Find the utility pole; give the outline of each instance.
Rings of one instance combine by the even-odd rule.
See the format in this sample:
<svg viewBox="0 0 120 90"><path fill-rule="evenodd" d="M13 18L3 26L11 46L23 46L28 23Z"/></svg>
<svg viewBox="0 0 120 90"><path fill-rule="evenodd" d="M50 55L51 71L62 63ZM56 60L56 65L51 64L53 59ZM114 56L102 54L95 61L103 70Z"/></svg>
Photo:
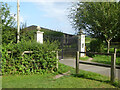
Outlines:
<svg viewBox="0 0 120 90"><path fill-rule="evenodd" d="M19 19L19 15L20 9L19 0L17 0L17 44L19 42L20 36L20 26Z"/></svg>

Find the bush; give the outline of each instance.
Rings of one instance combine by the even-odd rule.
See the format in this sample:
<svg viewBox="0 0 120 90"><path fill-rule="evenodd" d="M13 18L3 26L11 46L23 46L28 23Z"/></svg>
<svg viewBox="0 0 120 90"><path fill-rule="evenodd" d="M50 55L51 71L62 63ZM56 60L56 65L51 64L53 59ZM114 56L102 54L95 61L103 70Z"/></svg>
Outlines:
<svg viewBox="0 0 120 90"><path fill-rule="evenodd" d="M85 43L86 47L86 50L87 52L90 51L90 43Z"/></svg>
<svg viewBox="0 0 120 90"><path fill-rule="evenodd" d="M104 52L104 45L102 41L100 40L92 40L90 43L90 51L93 52Z"/></svg>
<svg viewBox="0 0 120 90"><path fill-rule="evenodd" d="M56 52L53 52L57 50L58 50L58 46L57 42L50 43L49 41L45 42L43 43L45 44L40 44L36 42L26 41L28 42L22 41L16 44L8 44L8 45L3 47L2 50L2 74L28 74L37 73L44 74L42 73L52 72L56 71L56 64L57 60L56 56ZM25 54L23 58L21 55L24 51L33 51L33 53L31 54ZM12 51L12 53L10 55L6 52L8 51Z"/></svg>

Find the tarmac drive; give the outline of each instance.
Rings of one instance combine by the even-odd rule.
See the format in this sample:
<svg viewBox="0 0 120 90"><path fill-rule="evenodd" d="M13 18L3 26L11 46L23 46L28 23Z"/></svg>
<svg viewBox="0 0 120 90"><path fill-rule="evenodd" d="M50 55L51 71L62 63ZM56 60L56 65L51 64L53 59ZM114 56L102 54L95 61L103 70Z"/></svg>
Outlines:
<svg viewBox="0 0 120 90"><path fill-rule="evenodd" d="M110 72L111 68L109 67L105 67L92 65L84 64L79 64L79 69L87 71L89 71L101 74L102 75L109 76L110 78L110 74L111 70ZM59 60L59 62L64 64L75 68L75 59L62 59L64 60ZM119 74L119 78L120 77L120 69L116 69L116 78L118 78L118 74ZM119 72L119 73L118 73L118 72Z"/></svg>

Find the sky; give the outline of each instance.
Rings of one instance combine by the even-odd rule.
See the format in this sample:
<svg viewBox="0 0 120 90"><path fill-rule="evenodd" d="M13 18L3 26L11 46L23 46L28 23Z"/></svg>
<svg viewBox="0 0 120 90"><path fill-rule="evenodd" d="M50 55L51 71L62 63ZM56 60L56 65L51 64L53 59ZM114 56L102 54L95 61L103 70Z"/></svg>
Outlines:
<svg viewBox="0 0 120 90"><path fill-rule="evenodd" d="M89 1L91 0L21 0L20 1L20 22L24 22L25 23L26 21L27 25L28 26L35 25L46 28L51 29L57 31L59 31L70 34L75 34L75 30L70 23L68 16L69 14L69 9L67 8L70 8L72 4L72 2L80 1L84 2ZM4 2L6 2L12 7L10 8L11 14L17 14L17 0L4 0ZM116 1L114 0L92 0L91 1L91 2L96 1L102 2L105 1ZM17 15L16 16L17 18Z"/></svg>
<svg viewBox="0 0 120 90"><path fill-rule="evenodd" d="M48 2L45 1L41 2L20 2L20 22L26 22L27 24L27 26L35 25L46 28L51 29L57 31L59 31L70 34L75 34L75 30L74 29L70 23L68 16L69 12L69 9L67 8L71 7L72 3L70 2ZM17 2L7 2L10 7L11 14L17 14Z"/></svg>

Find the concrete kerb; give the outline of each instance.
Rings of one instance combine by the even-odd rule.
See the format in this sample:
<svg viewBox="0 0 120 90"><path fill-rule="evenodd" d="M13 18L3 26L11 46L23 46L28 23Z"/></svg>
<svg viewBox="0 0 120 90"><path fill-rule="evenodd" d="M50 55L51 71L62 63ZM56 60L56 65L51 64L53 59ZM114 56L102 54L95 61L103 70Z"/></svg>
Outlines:
<svg viewBox="0 0 120 90"><path fill-rule="evenodd" d="M86 61L79 60L79 63L92 65L100 66L107 67L111 67L111 65L99 63L94 62ZM120 69L120 66L116 65L116 69Z"/></svg>

